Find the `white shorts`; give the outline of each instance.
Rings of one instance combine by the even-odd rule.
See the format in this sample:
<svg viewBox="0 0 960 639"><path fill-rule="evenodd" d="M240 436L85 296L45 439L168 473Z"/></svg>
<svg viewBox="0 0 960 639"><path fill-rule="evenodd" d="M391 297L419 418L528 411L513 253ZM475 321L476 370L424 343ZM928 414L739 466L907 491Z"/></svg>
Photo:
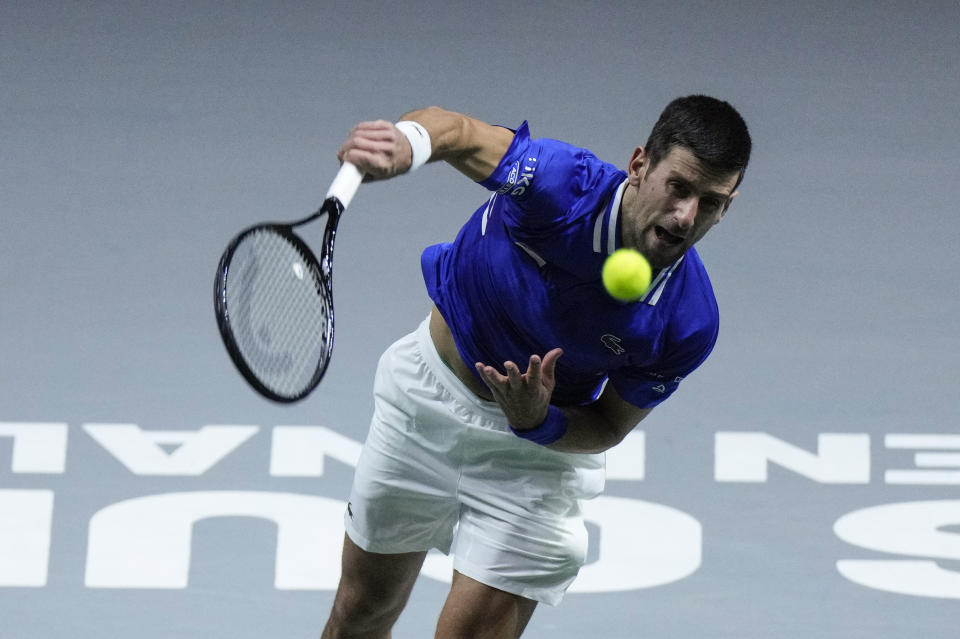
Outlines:
<svg viewBox="0 0 960 639"><path fill-rule="evenodd" d="M436 549L453 556L455 570L490 586L553 606L559 602L586 559L587 536L579 501L600 494L605 480L604 455L560 453L514 436L496 402L484 401L465 388L440 358L430 338L427 320L418 329L390 346L379 361L374 387L375 408L370 431L357 467L345 520L346 531L354 543L372 553L399 553Z"/></svg>

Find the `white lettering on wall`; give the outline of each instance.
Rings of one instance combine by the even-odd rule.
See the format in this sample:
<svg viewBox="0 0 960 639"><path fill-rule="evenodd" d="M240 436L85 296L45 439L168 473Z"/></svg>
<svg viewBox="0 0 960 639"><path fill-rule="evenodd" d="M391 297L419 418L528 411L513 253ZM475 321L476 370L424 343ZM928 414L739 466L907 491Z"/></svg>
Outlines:
<svg viewBox="0 0 960 639"><path fill-rule="evenodd" d="M159 494L131 499L104 507L90 519L85 583L91 588L188 588L194 523L213 517L249 517L273 521L277 529L276 555L275 585L276 589L329 590L337 587L344 502L311 495L249 491L207 491ZM960 600L960 500L902 502L857 510L836 520L835 535L856 547L894 556L842 559L835 564L842 577L863 586L898 594ZM701 524L687 513L663 505L619 497L602 496L584 503L585 518L599 527L597 560L584 567L570 592L609 592L654 587L685 578L700 567L703 542ZM719 482L766 482L771 463L819 483L862 484L870 480L870 437L860 433L819 433L814 452L761 432L716 432L715 477ZM84 430L133 474L197 476L212 468L258 432L258 426L205 426L197 430L144 430L133 424L85 424ZM40 587L47 586L54 518L54 491L45 489L0 489L0 587ZM318 426L277 426L272 430L270 472L273 477L323 477L328 458L355 467L362 444L331 429ZM960 484L960 436L949 434L888 434L883 441L886 449L911 451L913 468L892 468L882 476L885 484ZM66 467L68 425L63 423L0 422L0 436L12 439L12 473L62 474ZM635 431L607 455L609 479L644 480L646 443L643 431ZM424 564L423 575L449 584L453 559L432 551Z"/></svg>
<svg viewBox="0 0 960 639"><path fill-rule="evenodd" d="M11 467L13 473L60 474L65 472L68 426L64 423L49 423L31 422L27 423L7 422L0 422L0 437L12 437L13 441Z"/></svg>
<svg viewBox="0 0 960 639"><path fill-rule="evenodd" d="M53 490L0 490L0 587L41 587L46 585L47 581L54 497Z"/></svg>
<svg viewBox="0 0 960 639"><path fill-rule="evenodd" d="M618 445L606 452L606 478L613 480L634 480L639 481L644 479L645 469L645 433L641 431L632 431Z"/></svg>
<svg viewBox="0 0 960 639"><path fill-rule="evenodd" d="M917 452L914 457L914 465L922 470L893 469L885 471L885 481L889 484L903 484L926 485L934 484L947 485L960 485L960 435L902 434L887 434L885 438L885 446L889 449L909 449L925 451L953 451L951 452Z"/></svg>
<svg viewBox="0 0 960 639"><path fill-rule="evenodd" d="M84 424L84 430L135 475L200 476L260 430L257 426L242 426L230 425L204 426L197 431L179 430L144 430L135 424ZM168 453L161 445L176 445L176 449Z"/></svg>
<svg viewBox="0 0 960 639"><path fill-rule="evenodd" d="M583 503L585 519L601 526L599 560L583 568L571 588L571 592L610 592L655 587L683 579L697 570L701 563L702 551L702 526L695 518L681 511L664 505L631 499L602 496Z"/></svg>
<svg viewBox="0 0 960 639"><path fill-rule="evenodd" d="M342 544L344 503L327 498L286 493L229 491L210 491L163 494L137 498L112 504L96 513L90 523L85 584L95 588L139 588L180 589L188 586L193 524L200 520L215 517L255 517L273 521L277 526L275 587L279 589L335 589L339 578L339 549Z"/></svg>
<svg viewBox="0 0 960 639"><path fill-rule="evenodd" d="M887 504L850 512L835 522L834 531L839 538L853 545L870 550L911 557L910 559L847 559L836 562L837 570L850 581L867 587L894 593L928 597L960 599L960 573L938 565L935 560L960 560L960 534L940 529L949 526L960 526L960 500L939 500Z"/></svg>
<svg viewBox="0 0 960 639"><path fill-rule="evenodd" d="M819 483L870 483L870 442L868 434L850 433L818 434L818 452L813 453L763 432L717 432L715 436L715 480L722 482L766 482L768 478L768 464L772 462Z"/></svg>

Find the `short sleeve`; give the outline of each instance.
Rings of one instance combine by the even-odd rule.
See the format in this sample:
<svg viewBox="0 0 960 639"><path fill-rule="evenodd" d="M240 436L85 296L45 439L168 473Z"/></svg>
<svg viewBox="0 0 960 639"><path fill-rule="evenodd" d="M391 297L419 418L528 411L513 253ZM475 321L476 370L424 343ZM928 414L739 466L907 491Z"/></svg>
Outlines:
<svg viewBox="0 0 960 639"><path fill-rule="evenodd" d="M514 206L506 213L522 217L512 221L523 226L547 225L565 217L585 196L596 188L609 169L589 151L561 141L545 138L532 140L525 120L516 131L511 144L493 173L480 184L489 190L509 199Z"/></svg>
<svg viewBox="0 0 960 639"><path fill-rule="evenodd" d="M713 350L718 335L715 328L712 332L693 335L667 349L667 355L657 366L656 370L629 366L609 372L609 380L620 396L626 401L641 408L651 408L661 403L676 391L682 380L702 364Z"/></svg>

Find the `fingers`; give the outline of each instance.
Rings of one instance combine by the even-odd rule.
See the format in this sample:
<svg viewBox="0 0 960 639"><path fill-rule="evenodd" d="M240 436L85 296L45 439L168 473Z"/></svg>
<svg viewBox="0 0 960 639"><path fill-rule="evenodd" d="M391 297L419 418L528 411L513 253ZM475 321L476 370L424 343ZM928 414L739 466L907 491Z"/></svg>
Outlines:
<svg viewBox="0 0 960 639"><path fill-rule="evenodd" d="M563 354L563 350L560 348L555 348L550 351L544 356L541 368L541 373L544 384L553 384L555 377L555 370L557 362Z"/></svg>
<svg viewBox="0 0 960 639"><path fill-rule="evenodd" d="M515 363L511 361L504 362L504 367L507 373L508 385L514 390L520 390L524 383L523 375Z"/></svg>
<svg viewBox="0 0 960 639"><path fill-rule="evenodd" d="M539 384L541 381L541 360L539 356L535 355L531 355L529 359L527 374L526 374L528 382L532 384Z"/></svg>
<svg viewBox="0 0 960 639"><path fill-rule="evenodd" d="M412 155L409 144L404 136L398 132L392 123L384 120L361 122L353 128L337 154L338 160L352 162L364 173L371 178L380 179L391 177L406 170Z"/></svg>
<svg viewBox="0 0 960 639"><path fill-rule="evenodd" d="M562 350L558 348L549 352L542 358L538 355L530 355L526 373L522 373L517 364L511 361L504 362L503 369L506 374L502 374L495 368L480 362L475 362L475 369L490 391L494 400L498 403L511 424L519 428L532 428L541 423L548 408L554 385L553 377L557 359L562 355Z"/></svg>
<svg viewBox="0 0 960 639"><path fill-rule="evenodd" d="M526 373L521 372L518 366L513 361L505 361L503 367L506 375L501 374L493 367L479 362L475 363L475 368L488 386L495 385L504 390L508 387L514 390L519 390L527 386L536 386L542 383L553 383L556 362L563 353L562 349L556 348L547 353L542 359L537 355L530 356Z"/></svg>
<svg viewBox="0 0 960 639"><path fill-rule="evenodd" d="M491 366L488 366L482 363L478 362L474 366L487 385L489 387L493 390L506 384L508 378L499 374L497 370Z"/></svg>

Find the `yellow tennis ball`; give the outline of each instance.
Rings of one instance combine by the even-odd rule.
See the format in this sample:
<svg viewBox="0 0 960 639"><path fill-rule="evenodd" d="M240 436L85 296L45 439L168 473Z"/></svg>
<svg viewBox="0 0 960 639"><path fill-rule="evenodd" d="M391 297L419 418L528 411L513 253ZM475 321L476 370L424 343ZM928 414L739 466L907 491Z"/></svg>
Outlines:
<svg viewBox="0 0 960 639"><path fill-rule="evenodd" d="M602 270L602 281L607 292L614 298L620 301L631 302L641 298L651 284L652 271L651 266L644 256L636 250L631 248L620 248L613 253L605 260Z"/></svg>

